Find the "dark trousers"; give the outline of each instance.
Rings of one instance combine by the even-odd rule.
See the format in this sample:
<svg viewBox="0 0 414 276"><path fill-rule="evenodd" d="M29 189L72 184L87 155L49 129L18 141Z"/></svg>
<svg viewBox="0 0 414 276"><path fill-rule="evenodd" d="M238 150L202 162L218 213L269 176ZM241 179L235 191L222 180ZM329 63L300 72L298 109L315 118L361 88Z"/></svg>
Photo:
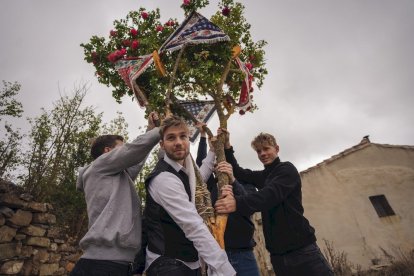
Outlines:
<svg viewBox="0 0 414 276"><path fill-rule="evenodd" d="M201 276L201 270L197 269L193 270L191 269L181 262L175 259L169 257L161 256L154 261L149 267L146 272L146 276Z"/></svg>
<svg viewBox="0 0 414 276"><path fill-rule="evenodd" d="M71 272L69 276L127 276L131 275L131 266L127 264L123 264L115 262L103 260L99 260L87 259L80 258Z"/></svg>
<svg viewBox="0 0 414 276"><path fill-rule="evenodd" d="M253 250L238 251L230 250L226 250L226 253L228 257L228 260L235 270L237 274L237 276L260 276L259 270L257 264Z"/></svg>
<svg viewBox="0 0 414 276"><path fill-rule="evenodd" d="M282 255L271 255L271 261L275 272L277 276L333 276L333 272L329 265L316 243L313 243L304 247L290 252Z"/></svg>

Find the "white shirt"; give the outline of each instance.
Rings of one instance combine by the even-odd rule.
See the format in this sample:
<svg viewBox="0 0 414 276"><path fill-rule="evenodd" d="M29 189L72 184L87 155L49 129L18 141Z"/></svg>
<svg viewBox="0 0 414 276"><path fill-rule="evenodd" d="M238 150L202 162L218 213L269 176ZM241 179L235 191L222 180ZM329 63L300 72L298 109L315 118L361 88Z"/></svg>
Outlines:
<svg viewBox="0 0 414 276"><path fill-rule="evenodd" d="M153 178L149 186L148 191L155 202L162 206L175 222L183 231L186 237L193 242L194 246L198 252L199 256L208 266L208 275L215 276L232 276L237 274L229 262L226 253L220 247L213 237L197 212L194 201L195 187L195 179L193 166L190 155L185 159L185 168L165 155L164 160L177 171L182 170L188 175L189 179L192 198L190 203L182 181L175 175L169 172L163 172ZM215 155L211 150L203 161L200 171L203 181L207 180L214 168L214 163ZM150 251L147 246L146 270L154 260L161 256ZM197 269L201 264L198 262L182 262L192 269Z"/></svg>

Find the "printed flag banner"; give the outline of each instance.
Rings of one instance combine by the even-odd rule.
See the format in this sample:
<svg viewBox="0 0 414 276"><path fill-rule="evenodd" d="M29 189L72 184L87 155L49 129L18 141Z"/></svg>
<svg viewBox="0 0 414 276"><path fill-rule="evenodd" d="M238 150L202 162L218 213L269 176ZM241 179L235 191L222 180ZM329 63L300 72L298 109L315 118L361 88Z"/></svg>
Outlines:
<svg viewBox="0 0 414 276"><path fill-rule="evenodd" d="M208 121L214 113L216 109L215 108L214 101L179 101L179 105L185 109L195 117L197 121L207 123ZM195 127L193 122L189 122L188 125L189 125L190 135L190 141L193 143L196 139L199 133L199 130Z"/></svg>
<svg viewBox="0 0 414 276"><path fill-rule="evenodd" d="M237 57L235 60L237 63L240 69L245 75L242 85L239 101L237 105L238 108L244 111L248 111L248 110L252 104L250 93L250 92L252 88L252 84L253 76L251 75L249 70L243 62Z"/></svg>
<svg viewBox="0 0 414 276"><path fill-rule="evenodd" d="M141 107L145 106L146 100L145 95L141 92L136 84L136 80L153 62L153 58L152 53L148 55L142 56L135 59L122 59L116 62L115 67L118 73L131 90L134 92Z"/></svg>
<svg viewBox="0 0 414 276"><path fill-rule="evenodd" d="M180 49L187 44L214 43L221 41L228 41L230 40L229 36L224 33L220 28L198 13L193 11L184 21L170 36L164 43L159 50L159 52L168 51L174 51Z"/></svg>

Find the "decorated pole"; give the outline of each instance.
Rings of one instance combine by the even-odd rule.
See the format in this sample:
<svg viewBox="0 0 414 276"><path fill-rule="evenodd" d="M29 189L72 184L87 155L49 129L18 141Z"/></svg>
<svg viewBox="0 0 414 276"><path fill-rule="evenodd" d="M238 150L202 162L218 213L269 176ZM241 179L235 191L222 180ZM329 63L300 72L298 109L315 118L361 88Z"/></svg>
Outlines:
<svg viewBox="0 0 414 276"><path fill-rule="evenodd" d="M219 4L219 9L209 20L197 12L198 8L206 7L208 0L185 0L181 6L186 17L180 25L176 19L170 19L164 23L160 22L160 10L148 11L143 8L129 12L125 19L115 20L113 29L109 33L109 39L93 36L89 43L81 44L84 49L85 60L95 66L98 81L113 88L112 94L117 102L121 102L121 98L128 95L136 98L139 105L146 110L147 115L151 109L165 115L172 113L182 116L195 123L211 116L211 107L216 110L220 123L220 127L225 128L230 117L237 109L241 115L254 111L257 107L252 103L253 82L260 88L267 72L264 66L264 51L265 41L253 42L250 33L250 26L244 17L244 6L231 0L222 0ZM222 248L224 248L224 233L226 226L227 216L214 214L209 193L196 168L197 187L196 194L196 208ZM216 153L218 162L225 161L224 148L225 137L220 135L213 143ZM229 182L227 175L218 172L218 190ZM196 104L203 116L194 115L191 110L187 110L188 104ZM207 129L208 135L212 136L211 130ZM212 103L208 109L207 102Z"/></svg>

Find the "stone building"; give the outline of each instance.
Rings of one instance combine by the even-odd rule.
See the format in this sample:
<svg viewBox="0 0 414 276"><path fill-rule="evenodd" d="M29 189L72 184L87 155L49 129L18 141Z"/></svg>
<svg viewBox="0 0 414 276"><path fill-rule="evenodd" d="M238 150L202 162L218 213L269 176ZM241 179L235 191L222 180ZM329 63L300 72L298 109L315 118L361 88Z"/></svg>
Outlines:
<svg viewBox="0 0 414 276"><path fill-rule="evenodd" d="M321 248L326 248L324 239L332 243L336 251L346 253L350 262L354 264L358 264L365 268L380 264L392 256L396 257L400 254L414 249L414 146L403 146L371 143L367 135L360 143L300 173L302 180L303 203L305 211L305 215L316 228L318 243Z"/></svg>

